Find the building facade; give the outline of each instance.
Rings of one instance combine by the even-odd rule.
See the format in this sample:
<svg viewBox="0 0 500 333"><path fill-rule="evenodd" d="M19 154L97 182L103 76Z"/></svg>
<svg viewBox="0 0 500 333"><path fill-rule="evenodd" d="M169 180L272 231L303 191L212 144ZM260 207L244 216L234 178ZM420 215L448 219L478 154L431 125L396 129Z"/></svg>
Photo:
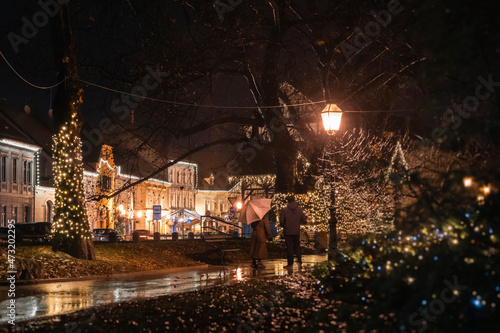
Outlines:
<svg viewBox="0 0 500 333"><path fill-rule="evenodd" d="M17 223L24 222L33 222L35 216L34 212L37 158L41 147L18 140L5 138L0 138L0 214L1 212L0 226L6 226L8 220L13 220Z"/></svg>

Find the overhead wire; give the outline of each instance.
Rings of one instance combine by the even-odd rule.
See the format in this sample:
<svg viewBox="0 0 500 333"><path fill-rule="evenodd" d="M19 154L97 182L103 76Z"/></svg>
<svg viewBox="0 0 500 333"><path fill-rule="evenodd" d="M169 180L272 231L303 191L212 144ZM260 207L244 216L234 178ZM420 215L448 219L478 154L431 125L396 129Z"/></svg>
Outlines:
<svg viewBox="0 0 500 333"><path fill-rule="evenodd" d="M32 83L26 79L18 72L14 69L14 68L6 58L2 52L0 50L0 54L6 63L15 74L22 80L26 83L35 88L42 89L42 90L51 89L56 87L65 81L65 79L64 79L57 83L53 85L49 86L40 86Z"/></svg>
<svg viewBox="0 0 500 333"><path fill-rule="evenodd" d="M282 105L268 106L238 106L216 105L212 105L192 103L174 101L155 98L139 95L104 86L84 80L80 79L82 83L101 89L142 99L157 102L182 106L189 106L203 108L226 109L270 109L288 107L294 107L311 105L324 104L328 102L327 100L314 101L310 102L298 103ZM5 57L0 50L0 54L6 63L17 76L26 83L33 87L45 90L55 88L65 81L65 79L51 86L42 86L34 84L26 79L18 72L15 69ZM409 112L415 109L401 109L399 110L373 110L369 111L365 110L344 110L343 112L369 113L371 112L375 113L384 112Z"/></svg>

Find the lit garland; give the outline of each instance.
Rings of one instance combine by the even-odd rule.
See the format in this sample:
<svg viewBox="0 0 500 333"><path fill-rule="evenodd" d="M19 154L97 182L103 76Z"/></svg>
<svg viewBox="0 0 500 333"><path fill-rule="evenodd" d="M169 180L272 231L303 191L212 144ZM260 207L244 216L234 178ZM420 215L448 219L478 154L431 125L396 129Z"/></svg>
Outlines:
<svg viewBox="0 0 500 333"><path fill-rule="evenodd" d="M298 181L302 184L304 180L303 178L306 173L310 170L311 164L303 154L299 151L297 155L297 165L296 169L297 171L297 177Z"/></svg>
<svg viewBox="0 0 500 333"><path fill-rule="evenodd" d="M262 175L252 175L234 176L230 176L229 179L229 183L233 183L240 182L244 184L251 184L264 185L266 186L274 184L276 179L276 175L270 174L266 174Z"/></svg>
<svg viewBox="0 0 500 333"><path fill-rule="evenodd" d="M68 240L77 239L87 240L91 235L85 209L81 140L77 134L78 124L77 114L76 110L77 106L74 101L70 123L66 122L58 134L54 135L53 140L53 169L55 186L56 190L55 197L54 221L52 225L52 233L56 244L61 244Z"/></svg>
<svg viewBox="0 0 500 333"><path fill-rule="evenodd" d="M380 233L392 230L394 226L395 203L392 188L396 180L399 185L408 179L404 176L400 177L392 177L392 175L399 176L398 170L406 175L408 168L404 155L401 143L398 141L395 145L385 138L380 138L362 131L345 132L345 135L336 139L330 146L325 149L323 160L324 164L322 170L325 175L333 175L334 181L337 224L337 230L341 238L351 235L370 233ZM388 157L392 151L392 156L389 162Z"/></svg>
<svg viewBox="0 0 500 333"><path fill-rule="evenodd" d="M387 193L381 193L367 201L370 193L370 189L359 188L355 191L351 189L345 184L336 184L336 197L337 230L340 235L360 234L369 233L379 233L393 229L394 213L392 197Z"/></svg>
<svg viewBox="0 0 500 333"><path fill-rule="evenodd" d="M391 178L393 181L397 180L397 183L401 184L405 181L409 180L407 175L408 171L408 165L405 158L400 142L398 141L395 148L388 168L385 177L386 183L390 183ZM398 165L401 165L403 168L402 172L404 172L404 177L391 177L393 175L399 175ZM399 164L395 162L399 156Z"/></svg>

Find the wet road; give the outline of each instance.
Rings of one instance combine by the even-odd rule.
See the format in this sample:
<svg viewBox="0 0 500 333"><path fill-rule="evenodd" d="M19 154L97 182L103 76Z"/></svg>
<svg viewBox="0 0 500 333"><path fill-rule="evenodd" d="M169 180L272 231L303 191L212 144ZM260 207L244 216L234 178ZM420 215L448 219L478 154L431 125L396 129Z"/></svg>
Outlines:
<svg viewBox="0 0 500 333"><path fill-rule="evenodd" d="M292 272L282 267L286 264L286 260L266 260L262 269L252 269L248 263L232 266L199 266L159 271L112 275L108 278L103 278L73 281L42 283L31 285L17 285L16 290L16 321L22 321L39 317L63 314L111 303L117 303L140 298L148 298L190 291L198 290L209 287L235 283L246 279L285 275ZM4 313L9 301L7 297L8 286L0 286L0 307L2 315L0 319L0 325L5 324L9 318ZM303 260L303 269L328 259L327 255L304 255ZM293 270L298 271L295 263Z"/></svg>

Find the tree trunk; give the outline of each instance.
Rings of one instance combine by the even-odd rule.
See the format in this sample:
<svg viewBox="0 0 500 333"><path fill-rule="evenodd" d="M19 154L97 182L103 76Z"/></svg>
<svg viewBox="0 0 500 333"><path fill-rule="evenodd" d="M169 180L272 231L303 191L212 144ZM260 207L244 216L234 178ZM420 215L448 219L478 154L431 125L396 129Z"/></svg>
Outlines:
<svg viewBox="0 0 500 333"><path fill-rule="evenodd" d="M54 106L54 117L57 134L53 138L53 168L56 191L55 200L54 221L52 226L53 234L53 250L67 253L77 258L95 260L95 253L85 209L85 199L83 185L83 178L82 155L80 134L82 126L81 107L83 91L79 84L76 47L69 19L69 11L66 5L59 5L59 15L55 17L54 32L54 50L58 75L60 79L65 81L58 89Z"/></svg>
<svg viewBox="0 0 500 333"><path fill-rule="evenodd" d="M283 109L263 109L265 121L272 136L272 140L269 149L271 149L273 155L276 173L276 178L275 189L277 193L283 193L294 192L296 183L295 174L296 144L285 125L287 124L276 124L275 120L282 122L283 116L277 117L278 113L282 115ZM282 47L279 43L268 43L264 60L263 72L261 74L260 88L262 100L264 105L279 105L280 80L278 71ZM276 17L275 24L271 33L271 40L280 41L283 37L283 32L287 30L284 25L285 10L287 6L285 3L278 3L272 2L270 4L275 12ZM282 130L272 131L273 124Z"/></svg>

